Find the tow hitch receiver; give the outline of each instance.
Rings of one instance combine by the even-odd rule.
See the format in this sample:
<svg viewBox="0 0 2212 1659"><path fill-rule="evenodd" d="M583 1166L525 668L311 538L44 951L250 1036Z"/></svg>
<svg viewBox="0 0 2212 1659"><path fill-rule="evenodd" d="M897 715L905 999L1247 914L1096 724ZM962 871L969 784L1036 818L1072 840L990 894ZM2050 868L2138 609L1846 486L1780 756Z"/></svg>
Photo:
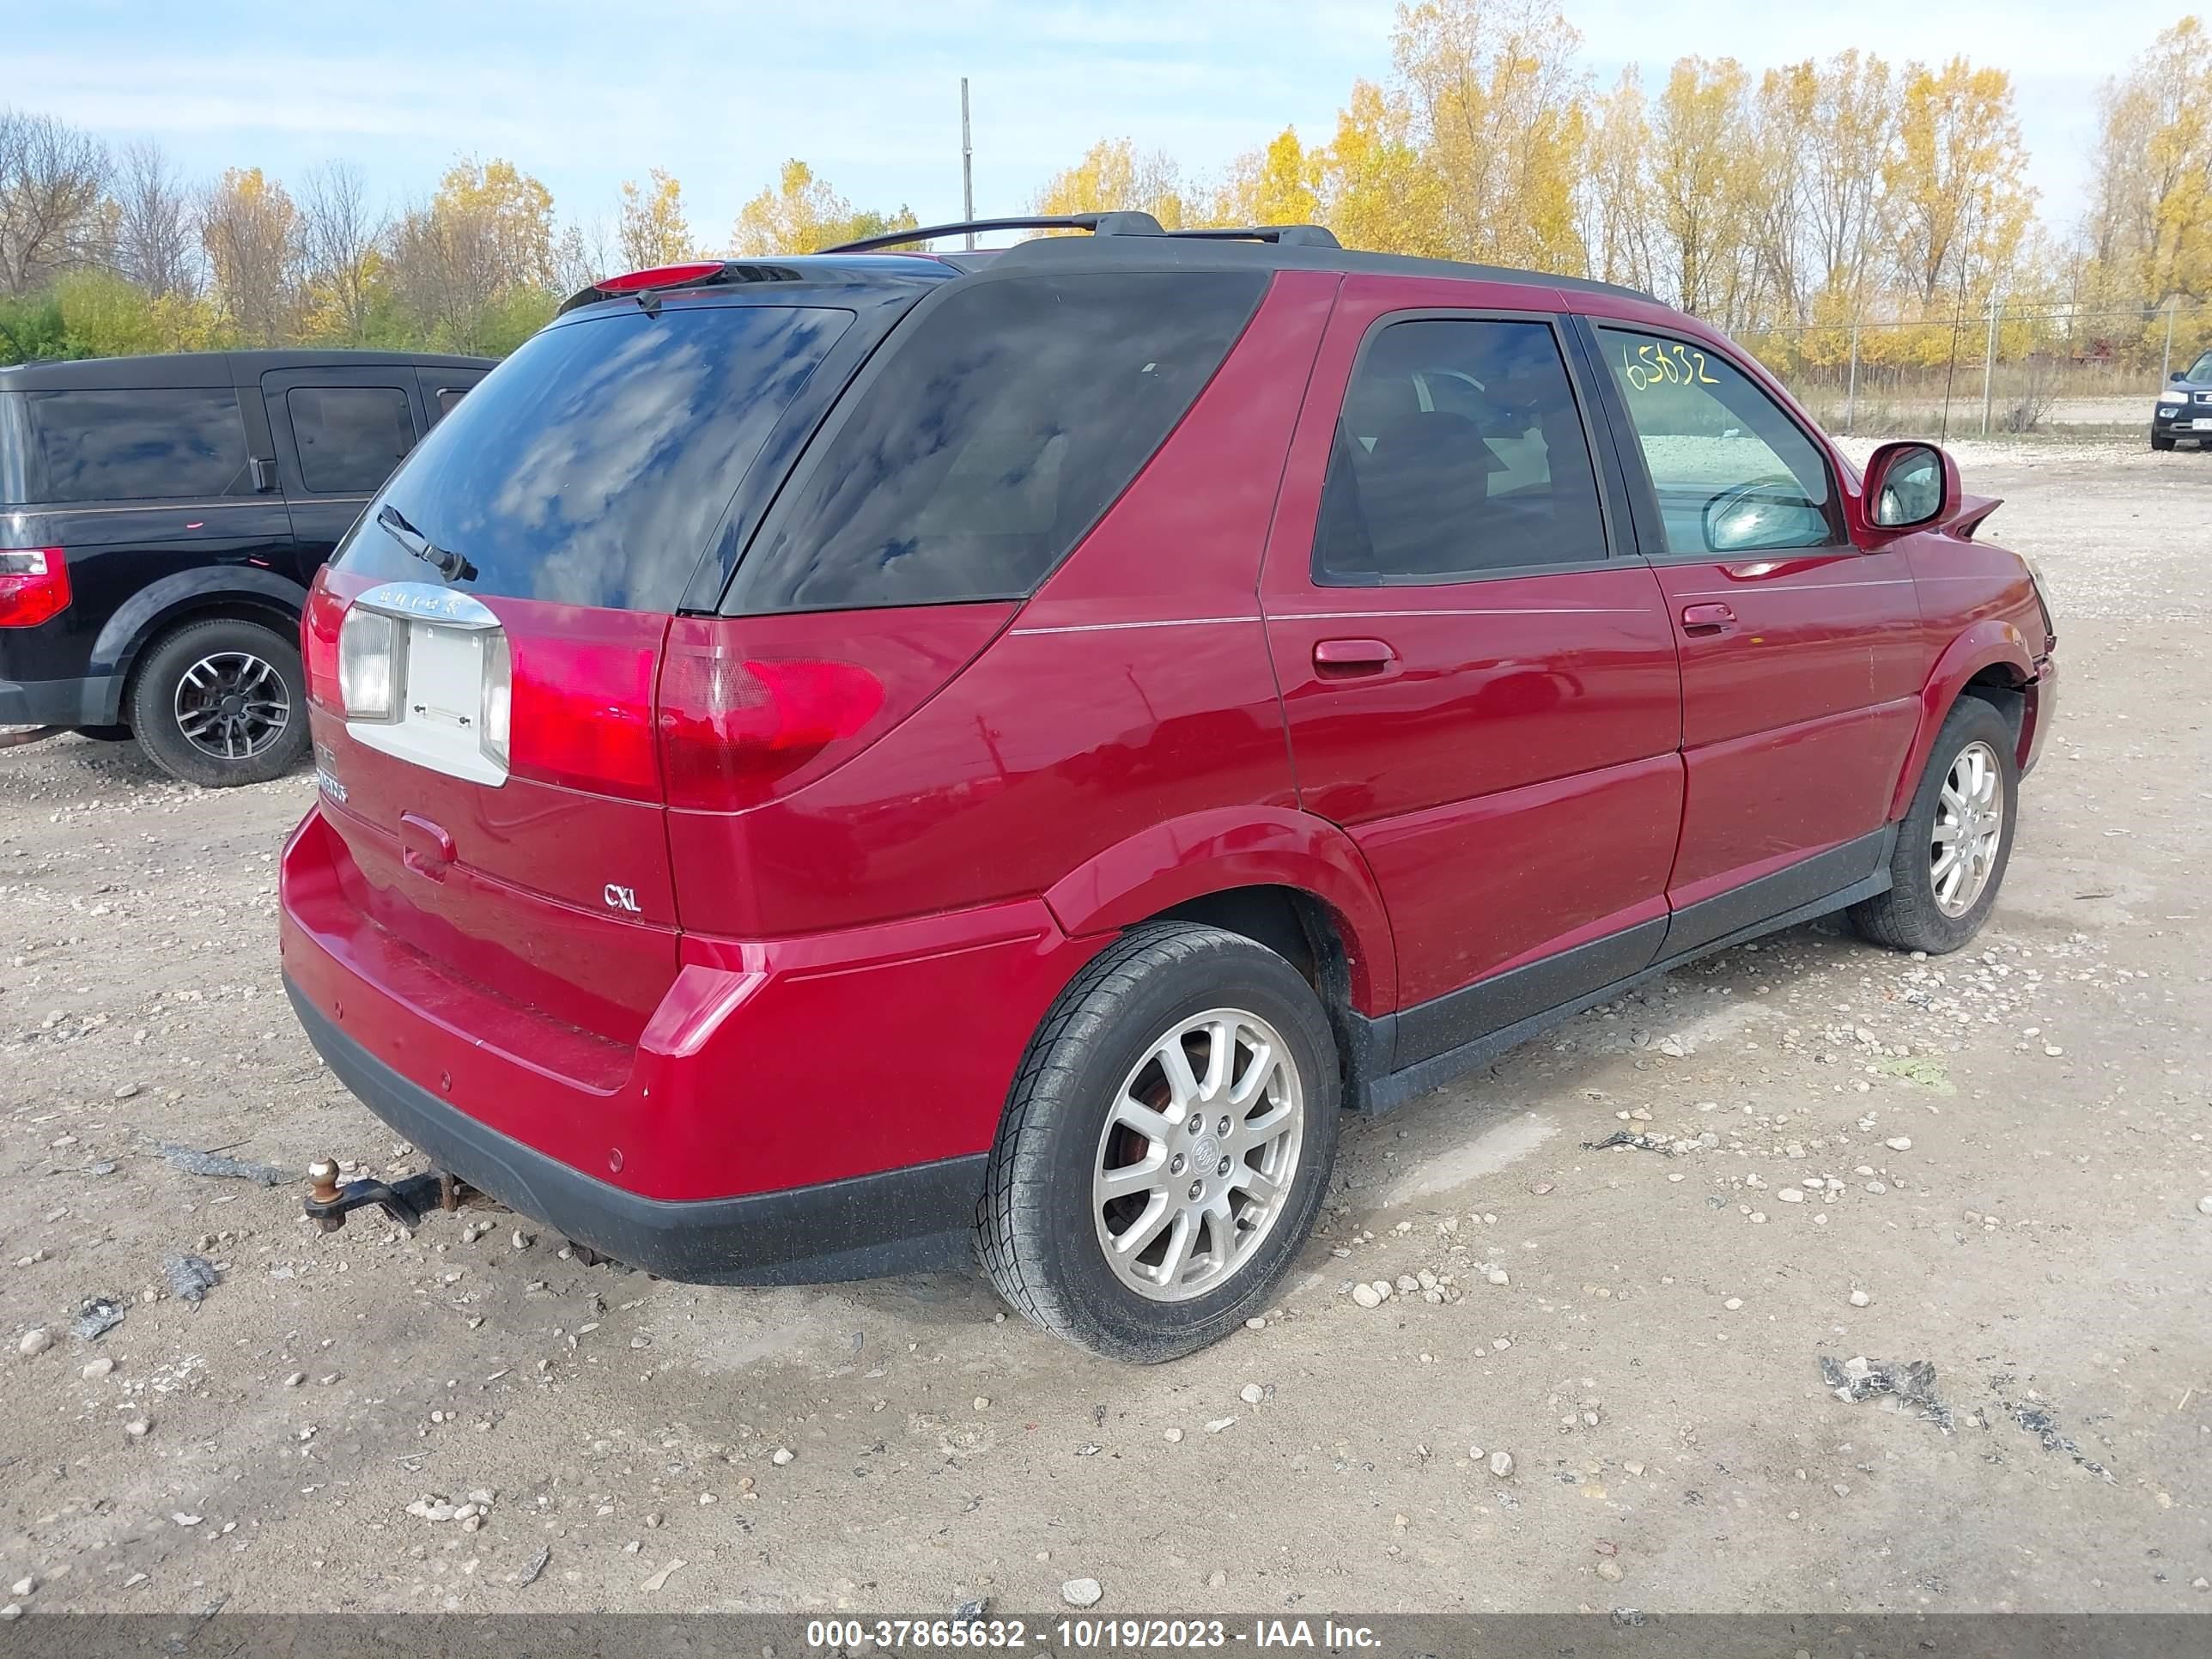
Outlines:
<svg viewBox="0 0 2212 1659"><path fill-rule="evenodd" d="M312 1161L306 1171L310 1190L303 1201L304 1212L325 1233L341 1230L349 1212L370 1204L380 1206L395 1224L411 1234L434 1210L455 1211L466 1202L488 1197L447 1172L430 1170L389 1183L365 1177L339 1184L337 1161L326 1157Z"/></svg>

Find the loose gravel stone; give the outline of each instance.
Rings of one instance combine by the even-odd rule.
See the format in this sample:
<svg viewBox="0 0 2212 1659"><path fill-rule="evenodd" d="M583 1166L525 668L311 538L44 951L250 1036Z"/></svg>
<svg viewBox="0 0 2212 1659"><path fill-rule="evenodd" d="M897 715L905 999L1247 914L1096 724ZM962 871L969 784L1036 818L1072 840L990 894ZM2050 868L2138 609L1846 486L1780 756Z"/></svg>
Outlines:
<svg viewBox="0 0 2212 1659"><path fill-rule="evenodd" d="M1891 1151L1904 1152L1911 1150L1912 1143L1909 1137L1897 1136L1887 1139L1883 1144Z"/></svg>
<svg viewBox="0 0 2212 1659"><path fill-rule="evenodd" d="M1500 1479L1509 1479L1514 1472L1515 1460L1509 1451L1498 1450L1492 1453L1488 1460L1488 1466L1492 1474Z"/></svg>
<svg viewBox="0 0 2212 1659"><path fill-rule="evenodd" d="M1382 1297L1371 1284L1362 1282L1353 1285L1351 1293L1355 1303L1363 1308L1372 1309L1380 1306Z"/></svg>
<svg viewBox="0 0 2212 1659"><path fill-rule="evenodd" d="M19 1355L28 1358L42 1354L52 1346L52 1338L46 1329L40 1328L27 1331L19 1341Z"/></svg>
<svg viewBox="0 0 2212 1659"><path fill-rule="evenodd" d="M115 1362L112 1358L104 1356L88 1362L81 1370L81 1376L87 1381L97 1380L111 1374L115 1369Z"/></svg>
<svg viewBox="0 0 2212 1659"><path fill-rule="evenodd" d="M1096 1605L1103 1597L1103 1586L1095 1578L1072 1578L1064 1582L1061 1587L1062 1598L1066 1604L1079 1608L1086 1608Z"/></svg>
<svg viewBox="0 0 2212 1659"><path fill-rule="evenodd" d="M1248 1405L1257 1406L1265 1399L1265 1389L1258 1383L1248 1383L1240 1390L1239 1398Z"/></svg>
<svg viewBox="0 0 2212 1659"><path fill-rule="evenodd" d="M1870 1305L1873 1299L1869 1292L1862 1288L1855 1288L1850 1291L1848 1298L1850 1305L1856 1308L1864 1308Z"/></svg>

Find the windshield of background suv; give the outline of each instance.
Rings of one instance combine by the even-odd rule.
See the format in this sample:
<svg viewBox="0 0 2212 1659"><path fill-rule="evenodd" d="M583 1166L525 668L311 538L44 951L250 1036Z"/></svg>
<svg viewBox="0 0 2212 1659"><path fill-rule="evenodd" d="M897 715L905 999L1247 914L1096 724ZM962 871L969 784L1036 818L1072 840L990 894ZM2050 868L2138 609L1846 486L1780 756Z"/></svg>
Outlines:
<svg viewBox="0 0 2212 1659"><path fill-rule="evenodd" d="M2192 383L2202 384L2212 380L2212 351L2207 351L2200 356L2186 372L2185 378Z"/></svg>
<svg viewBox="0 0 2212 1659"><path fill-rule="evenodd" d="M637 306L547 328L535 336L441 420L365 511L336 556L343 569L380 580L426 581L432 571L376 523L382 507L391 504L431 543L467 562L474 572L453 584L471 592L605 608L672 611L725 508L782 413L854 317L848 310L777 307L664 305L654 313Z"/></svg>

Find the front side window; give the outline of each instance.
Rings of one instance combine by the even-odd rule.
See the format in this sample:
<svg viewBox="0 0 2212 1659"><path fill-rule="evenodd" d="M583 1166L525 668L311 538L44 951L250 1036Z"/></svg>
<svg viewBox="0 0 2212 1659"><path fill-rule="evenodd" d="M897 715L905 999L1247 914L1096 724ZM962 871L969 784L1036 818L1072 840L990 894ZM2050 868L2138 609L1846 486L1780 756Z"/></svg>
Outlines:
<svg viewBox="0 0 2212 1659"><path fill-rule="evenodd" d="M1259 301L1265 277L1245 272L1134 272L1010 278L958 289L903 325L881 373L848 392L848 410L739 567L726 609L738 613L960 602L1026 596L1058 564L1134 477L1218 368Z"/></svg>
<svg viewBox="0 0 2212 1659"><path fill-rule="evenodd" d="M1314 555L1315 580L1327 586L1469 580L1498 571L1603 560L1607 550L1590 449L1552 325L1539 320L1420 319L1389 325L1369 344L1347 388L1331 456Z"/></svg>
<svg viewBox="0 0 2212 1659"><path fill-rule="evenodd" d="M306 487L312 492L368 494L378 488L414 445L416 430L407 392L393 387L298 387L289 391L285 398Z"/></svg>
<svg viewBox="0 0 2212 1659"><path fill-rule="evenodd" d="M28 500L57 502L212 498L251 492L244 430L236 393L230 388L164 388L143 390L30 391L23 393L20 413L27 448L18 493Z"/></svg>
<svg viewBox="0 0 2212 1659"><path fill-rule="evenodd" d="M1842 541L1827 460L1818 447L1759 387L1729 363L1687 342L1627 330L1599 328L1601 351L1632 423L1660 509L1668 554L1690 556L1830 544Z"/></svg>

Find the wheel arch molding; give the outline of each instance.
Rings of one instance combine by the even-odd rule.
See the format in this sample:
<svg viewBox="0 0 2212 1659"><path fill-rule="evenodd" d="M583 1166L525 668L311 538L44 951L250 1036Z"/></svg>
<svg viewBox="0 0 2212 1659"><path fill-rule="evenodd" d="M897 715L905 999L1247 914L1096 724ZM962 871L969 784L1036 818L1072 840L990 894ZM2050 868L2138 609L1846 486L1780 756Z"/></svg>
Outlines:
<svg viewBox="0 0 2212 1659"><path fill-rule="evenodd" d="M1095 854L1063 877L1042 895L1056 921L1070 938L1115 932L1209 896L1257 887L1280 887L1320 905L1338 933L1346 957L1351 1003L1358 1012L1372 1016L1395 1008L1395 948L1378 888L1355 843L1340 827L1296 810L1234 807L1199 811L1156 823Z"/></svg>
<svg viewBox="0 0 2212 1659"><path fill-rule="evenodd" d="M276 573L251 568L212 567L173 573L135 592L118 606L100 629L91 653L90 672L115 676L119 684L151 641L176 623L216 615L234 615L242 620L288 624L295 630L307 599L307 589Z"/></svg>
<svg viewBox="0 0 2212 1659"><path fill-rule="evenodd" d="M2002 671L2012 690L2032 684L2037 674L2026 636L2011 623L1997 618L1983 618L1960 634L1942 653L1923 688L1917 728L1893 790L1887 817L1891 822L1900 818L1907 809L1946 717L1975 679L1994 669Z"/></svg>

